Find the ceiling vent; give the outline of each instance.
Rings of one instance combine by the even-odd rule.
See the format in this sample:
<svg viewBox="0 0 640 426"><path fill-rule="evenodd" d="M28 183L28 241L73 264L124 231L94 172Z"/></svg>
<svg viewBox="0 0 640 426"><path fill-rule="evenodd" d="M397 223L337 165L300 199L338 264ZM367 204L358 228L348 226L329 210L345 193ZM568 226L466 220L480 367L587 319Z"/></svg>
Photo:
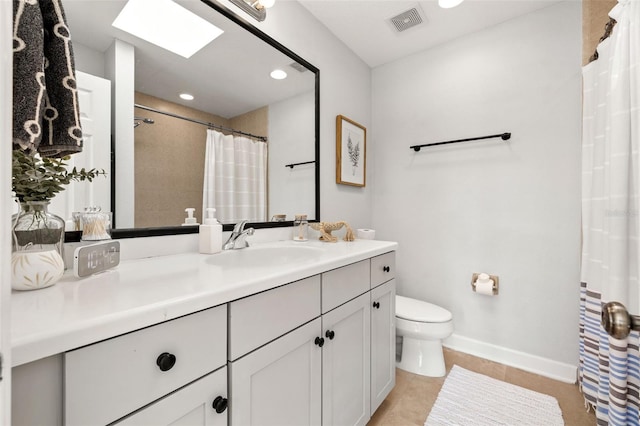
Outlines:
<svg viewBox="0 0 640 426"><path fill-rule="evenodd" d="M426 17L425 19L418 5L412 8L389 19L389 21L392 25L398 32L402 32L408 29L416 26L426 21Z"/></svg>
<svg viewBox="0 0 640 426"><path fill-rule="evenodd" d="M307 71L307 68L300 64L296 62L292 62L294 63L289 64L290 67L296 70L301 73Z"/></svg>

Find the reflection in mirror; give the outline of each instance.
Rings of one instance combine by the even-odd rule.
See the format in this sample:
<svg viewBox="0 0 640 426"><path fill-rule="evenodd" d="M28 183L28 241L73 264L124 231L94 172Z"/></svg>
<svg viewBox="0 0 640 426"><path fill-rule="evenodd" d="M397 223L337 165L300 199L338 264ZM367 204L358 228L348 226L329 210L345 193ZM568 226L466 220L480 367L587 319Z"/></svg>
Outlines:
<svg viewBox="0 0 640 426"><path fill-rule="evenodd" d="M77 71L111 82L111 125L115 156L112 196L116 228L159 228L181 226L186 216L185 209L195 207L197 222L201 222L204 207L215 206L220 222L230 224L243 220L268 223L277 216L289 221L297 214L307 214L309 218L318 220L317 123L318 70L255 29L250 32L245 21L234 22L226 9L219 7L228 17L203 2L191 0L176 2L223 30L223 34L188 59L181 57L115 28L111 24L125 4L124 0L77 0L65 2L65 8L74 43ZM268 75L276 68L285 71L288 77L278 81ZM179 94L192 94L193 100L180 99ZM307 163L292 167L286 166L295 163Z"/></svg>

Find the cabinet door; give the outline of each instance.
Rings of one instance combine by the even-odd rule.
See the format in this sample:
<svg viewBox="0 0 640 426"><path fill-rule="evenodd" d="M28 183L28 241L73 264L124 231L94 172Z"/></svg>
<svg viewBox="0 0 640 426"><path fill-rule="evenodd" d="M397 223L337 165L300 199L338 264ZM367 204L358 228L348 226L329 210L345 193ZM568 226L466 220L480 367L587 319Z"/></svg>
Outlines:
<svg viewBox="0 0 640 426"><path fill-rule="evenodd" d="M294 330L257 350L235 361L230 364L230 425L291 426L321 425L321 383L322 349L315 342L320 336L322 319L318 318Z"/></svg>
<svg viewBox="0 0 640 426"><path fill-rule="evenodd" d="M350 425L365 425L370 417L370 297L368 292L353 300L323 315L323 336L325 340L323 351L323 392L322 421L323 425L345 426Z"/></svg>
<svg viewBox="0 0 640 426"><path fill-rule="evenodd" d="M227 420L226 398L227 392L227 368L224 367L186 386L151 405L127 417L116 424L124 426L137 425L144 426L149 425L194 426L198 425L215 426L227 426Z"/></svg>
<svg viewBox="0 0 640 426"><path fill-rule="evenodd" d="M371 409L372 415L395 385L395 299L395 279L371 290Z"/></svg>

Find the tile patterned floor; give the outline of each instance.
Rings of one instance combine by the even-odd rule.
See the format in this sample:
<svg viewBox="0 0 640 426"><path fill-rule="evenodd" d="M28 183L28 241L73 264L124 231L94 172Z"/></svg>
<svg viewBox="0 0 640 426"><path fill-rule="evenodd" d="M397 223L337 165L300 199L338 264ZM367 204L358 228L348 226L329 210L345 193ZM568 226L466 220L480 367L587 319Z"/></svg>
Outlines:
<svg viewBox="0 0 640 426"><path fill-rule="evenodd" d="M563 418L567 426L595 425L596 421L594 411L587 412L584 404L584 400L576 385L569 384L550 379L490 361L444 348L447 373L455 363L463 368L532 390L550 395L557 399L563 414ZM445 378L430 378L413 374L397 369L396 386L390 394L378 409L367 426L423 426L426 419L436 399Z"/></svg>

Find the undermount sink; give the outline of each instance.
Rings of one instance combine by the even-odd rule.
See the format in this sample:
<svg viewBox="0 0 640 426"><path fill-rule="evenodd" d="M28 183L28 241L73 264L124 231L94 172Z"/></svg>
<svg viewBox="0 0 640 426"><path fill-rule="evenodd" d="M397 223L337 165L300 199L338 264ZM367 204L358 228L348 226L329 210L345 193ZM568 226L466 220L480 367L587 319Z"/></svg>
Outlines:
<svg viewBox="0 0 640 426"><path fill-rule="evenodd" d="M218 254L210 256L206 261L209 264L223 267L260 266L272 266L276 267L279 265L295 263L309 262L314 260L324 251L320 248L301 245L298 246L293 245L289 246L250 247L241 249L224 251Z"/></svg>

